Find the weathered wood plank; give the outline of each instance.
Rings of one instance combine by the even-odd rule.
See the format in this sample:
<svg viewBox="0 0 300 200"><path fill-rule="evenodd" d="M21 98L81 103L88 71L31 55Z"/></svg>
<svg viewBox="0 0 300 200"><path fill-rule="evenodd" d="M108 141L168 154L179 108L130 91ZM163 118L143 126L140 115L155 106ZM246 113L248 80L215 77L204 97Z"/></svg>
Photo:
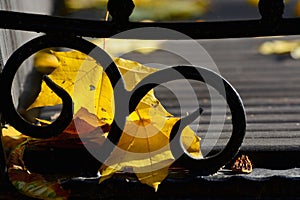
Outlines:
<svg viewBox="0 0 300 200"><path fill-rule="evenodd" d="M289 147L300 149L300 143L299 139L300 129L300 122L299 118L300 114L300 82L299 75L300 73L299 62L291 59L288 55L278 56L267 56L259 55L257 49L262 42L275 39L273 38L251 38L247 39L232 39L213 41L211 40L199 41L213 58L223 76L235 87L242 97L246 110L248 123L245 141L242 149L253 150L257 148L262 149L268 149L280 148L282 150ZM200 106L204 107L204 112L199 121L194 122L191 126L202 138L215 140L220 137L218 144L226 145L231 132L230 120L226 120L221 135L219 130L212 125L209 134L206 134L210 121L211 114L209 96L205 87L201 87L197 84L193 84L196 88L195 90L199 99ZM186 89L186 85L174 82L166 86L171 86L172 92L179 96L182 112L180 111L178 102L175 100L175 96L167 89L163 87L156 87L156 95L166 107L168 111L177 116L183 116L185 111L190 112L196 109L195 97L191 91ZM160 63L173 65L172 60L185 65L186 61L179 59L172 59L171 55L160 53L161 57L156 54L144 59L150 63L151 58ZM215 125L220 125L224 113L217 110L213 118ZM176 44L164 44L171 48L179 48ZM297 39L297 37L285 37L277 39ZM205 58L199 57L199 65L201 65L203 59ZM216 107L222 105L218 99ZM191 55L197 56L197 52L191 52ZM142 61L142 56L138 56Z"/></svg>

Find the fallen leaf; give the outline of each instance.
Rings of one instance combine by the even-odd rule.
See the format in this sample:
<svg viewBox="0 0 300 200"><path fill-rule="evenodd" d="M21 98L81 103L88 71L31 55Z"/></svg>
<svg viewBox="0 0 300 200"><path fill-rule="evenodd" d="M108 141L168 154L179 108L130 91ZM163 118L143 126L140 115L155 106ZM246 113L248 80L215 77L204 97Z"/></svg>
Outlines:
<svg viewBox="0 0 300 200"><path fill-rule="evenodd" d="M28 144L41 147L42 146L46 146L54 148L69 149L75 149L86 148L86 145L96 145L95 143L96 141L99 149L106 138L106 133L110 130L110 126L99 119L94 115L88 112L85 108L81 108L76 114L75 112L74 118L70 124L62 133L57 136L46 139L40 139L30 140Z"/></svg>
<svg viewBox="0 0 300 200"><path fill-rule="evenodd" d="M236 159L233 164L231 168L233 172L238 173L244 173L248 174L252 172L252 164L250 160L247 155L242 155Z"/></svg>
<svg viewBox="0 0 300 200"><path fill-rule="evenodd" d="M290 54L291 58L296 59L300 59L300 40L276 40L272 41L269 41L265 42L260 45L258 50L259 52L260 53L264 55L277 55Z"/></svg>
<svg viewBox="0 0 300 200"><path fill-rule="evenodd" d="M34 63L35 69L39 72L43 74L49 74L55 70L59 65L59 61L58 61L57 57L52 54L51 53L49 49L45 49L45 50L40 51L35 54L34 59Z"/></svg>
<svg viewBox="0 0 300 200"><path fill-rule="evenodd" d="M22 143L28 139L29 137L24 135L19 132L14 128L11 126L7 126L3 128L2 129L2 141L4 149L7 153L8 154L12 151L21 143Z"/></svg>
<svg viewBox="0 0 300 200"><path fill-rule="evenodd" d="M52 182L54 181L48 181L41 175L36 173L32 173L27 170L23 160L23 156L25 148L28 142L26 141L17 146L9 155L8 160L8 175L11 182L16 189L20 192L30 197L39 199L54 200L65 200L69 198L70 192L63 189L58 181Z"/></svg>
<svg viewBox="0 0 300 200"><path fill-rule="evenodd" d="M294 59L300 59L300 45L294 49L290 52L291 57Z"/></svg>
<svg viewBox="0 0 300 200"><path fill-rule="evenodd" d="M173 116L164 110L161 109L162 106L158 106L154 104L148 104L144 101L139 104L139 108L128 117L123 133L117 146L100 170L102 177L99 182L101 182L112 176L116 171L125 171L129 169L133 171L141 182L150 186L157 190L159 184L165 179L168 174L168 169L175 160L170 150L169 143L170 134L173 126L180 119ZM184 146L192 156L200 157L200 140L188 126L182 131L183 144Z"/></svg>
<svg viewBox="0 0 300 200"><path fill-rule="evenodd" d="M97 64L95 60L82 53L77 51L59 52L52 51L53 55L55 55L59 61L59 66L48 77L56 83L56 84L63 88L73 97L74 105L74 113L78 112L79 108L85 107L89 112L94 114L107 123L112 124L114 110L113 105L113 90L107 75L103 72L103 68ZM151 73L157 71L155 68L148 68L134 61L126 60L119 58L115 58L114 60L120 71L124 77L126 89L130 90L142 79ZM27 110L37 107L53 106L61 103L61 99L55 95L51 89L43 82L41 87L41 91L35 102ZM90 103L92 99L94 103ZM91 85L93 89L91 91ZM76 83L76 87L74 87Z"/></svg>
<svg viewBox="0 0 300 200"><path fill-rule="evenodd" d="M264 55L277 54L288 54L294 50L300 45L300 41L298 40L276 40L272 41L269 41L265 42L259 46L259 52Z"/></svg>
<svg viewBox="0 0 300 200"><path fill-rule="evenodd" d="M168 168L175 161L169 147L169 139L171 130L173 126L179 119L174 117L168 112L165 109L154 95L153 90L150 90L140 102L133 113L128 116L124 130L116 149L112 153L100 170L102 175L101 181L110 177L117 171L131 168L141 182L151 186L156 190L161 181L168 175ZM73 122L78 123L71 128L66 129L65 134L71 134L75 133L82 134L87 133L86 136L92 138L87 142L93 142L93 136L89 133L93 132L93 128L100 127L111 124L114 117L114 107L113 90L107 75L103 72L103 68L93 59L84 54L77 51L59 52L52 51L52 53L59 61L59 65L49 76L54 82L63 88L71 95L74 102L74 108L76 115ZM158 69L146 67L136 62L115 57L114 61L119 69L124 80L126 89L131 90L144 78ZM182 134L182 138L184 146L190 153L197 157L201 156L200 147L200 140L190 128L186 127ZM44 83L41 92L31 108L43 106L59 105L60 101ZM103 134L97 136L105 140L105 135L102 131ZM101 149L101 142L97 145ZM84 127L81 131L80 126Z"/></svg>
<svg viewBox="0 0 300 200"><path fill-rule="evenodd" d="M180 118L170 117L166 117L158 113L154 114L152 112L150 117L142 118L131 121L127 120L124 130L117 147L112 153L100 170L102 177L100 181L101 182L112 176L116 171L124 171L131 169L137 176L141 182L150 186L157 190L158 185L168 176L168 169L172 164L175 161L169 146L169 139L171 130L173 126ZM188 126L182 131L184 147L192 147L191 143L196 145L187 150L195 156L201 156L199 149L200 145L200 140ZM136 111L131 115L136 115ZM130 114L129 118L131 118Z"/></svg>
<svg viewBox="0 0 300 200"><path fill-rule="evenodd" d="M137 52L145 55L153 52L159 49L164 41L160 40L133 40L119 39L107 38L105 39L100 39L92 40L92 42L98 46L104 46L106 51L109 54L113 57L116 57L129 52ZM105 41L105 45L104 45L104 41Z"/></svg>

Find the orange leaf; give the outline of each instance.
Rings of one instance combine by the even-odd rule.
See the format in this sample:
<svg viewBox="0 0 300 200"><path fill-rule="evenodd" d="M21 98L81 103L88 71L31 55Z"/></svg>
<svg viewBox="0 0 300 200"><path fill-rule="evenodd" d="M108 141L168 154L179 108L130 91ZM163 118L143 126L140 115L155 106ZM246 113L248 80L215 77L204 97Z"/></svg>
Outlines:
<svg viewBox="0 0 300 200"><path fill-rule="evenodd" d="M35 173L31 173L27 170L23 160L23 155L27 142L24 142L17 146L10 154L8 158L8 175L11 182L17 190L26 195L34 198L43 199L54 199L58 200L59 199L64 200L68 199L70 193L62 188L59 182L50 182L45 179L42 175Z"/></svg>

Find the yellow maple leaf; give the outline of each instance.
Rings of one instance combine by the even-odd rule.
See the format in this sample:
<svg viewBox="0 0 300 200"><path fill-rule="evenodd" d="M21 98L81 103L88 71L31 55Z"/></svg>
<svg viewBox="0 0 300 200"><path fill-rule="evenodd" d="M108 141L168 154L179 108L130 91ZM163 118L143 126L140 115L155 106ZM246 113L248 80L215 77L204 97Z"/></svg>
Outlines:
<svg viewBox="0 0 300 200"><path fill-rule="evenodd" d="M105 51L113 57L114 57L130 52L137 52L146 55L160 48L161 44L165 41L157 40L132 40L134 39L128 40L124 39L106 38L105 39L101 38L99 39L93 40L92 42L98 46L105 46Z"/></svg>
<svg viewBox="0 0 300 200"><path fill-rule="evenodd" d="M155 107L150 107L147 109L143 109L144 115L140 114L138 110L134 111L129 117L126 123L124 130L117 147L112 153L100 170L102 177L99 182L102 182L118 171L132 170L141 182L150 186L157 190L159 184L165 179L168 174L168 169L173 162L175 161L169 146L169 139L172 128L179 118L171 117L167 117ZM200 141L189 127L186 127L182 133L183 144L193 156L201 156L199 149L200 145Z"/></svg>
<svg viewBox="0 0 300 200"><path fill-rule="evenodd" d="M102 120L110 124L112 123L114 110L113 109L113 90L108 77L103 71L103 68L97 64L95 60L78 51L73 51L61 52L51 51L53 55L57 57L58 61L58 66L49 76L56 84L63 88L73 97L74 105L74 114L82 107L86 108L90 112L95 114ZM124 76L126 89L130 90L142 79L151 73L157 71L156 69L146 67L134 61L126 60L119 58L115 58L114 61L117 65L122 75ZM41 92L33 104L29 108L29 109L37 107L50 106L61 104L61 100L43 81ZM90 103L92 99L94 103ZM43 69L39 69L40 72Z"/></svg>
<svg viewBox="0 0 300 200"><path fill-rule="evenodd" d="M268 41L261 44L258 49L259 53L264 54L262 55L279 54L286 54L291 52L300 46L300 41L298 40L274 40L272 41Z"/></svg>
<svg viewBox="0 0 300 200"><path fill-rule="evenodd" d="M124 130L116 149L114 150L100 170L102 175L102 181L114 174L117 171L132 168L141 182L150 185L156 189L160 183L168 174L168 168L175 161L169 147L169 138L173 125L180 119L174 117L168 112L164 108L155 96L153 90L150 90L140 102L133 113L128 116ZM103 71L103 68L93 59L84 54L77 51L58 52L52 51L52 55L56 56L58 61L58 66L49 76L54 82L64 89L71 95L74 102L74 113L78 112L82 107L99 118L104 123L111 124L114 117L114 108L113 89L107 76ZM136 62L115 57L114 61L122 75L127 90L132 90L138 83L141 80L151 73L157 71L157 69L147 67ZM186 127L182 134L183 145L190 153L197 157L201 156L200 147L200 140L190 128ZM41 93L30 108L55 105L61 103L60 99L43 83Z"/></svg>

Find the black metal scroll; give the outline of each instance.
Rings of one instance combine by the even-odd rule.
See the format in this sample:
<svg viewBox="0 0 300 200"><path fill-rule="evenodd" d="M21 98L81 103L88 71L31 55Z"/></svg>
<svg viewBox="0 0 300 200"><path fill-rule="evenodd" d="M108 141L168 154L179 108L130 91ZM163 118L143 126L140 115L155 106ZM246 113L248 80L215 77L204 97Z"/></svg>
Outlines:
<svg viewBox="0 0 300 200"><path fill-rule="evenodd" d="M192 66L176 66L151 74L143 80L131 91L126 90L120 73L112 59L99 47L81 38L85 36L106 38L126 30L144 27L157 27L166 28L178 31L195 39L203 39L208 38L213 39L235 37L244 37L299 34L300 18L283 19L282 14L284 6L283 0L260 0L259 7L262 17L258 20L215 22L173 23L151 23L129 22L128 19L134 7L132 0L110 0L108 6L113 18L112 22L71 19L32 14L4 11L0 11L0 18L5 20L0 20L0 28L40 32L46 33L46 35L33 39L14 52L7 62L1 75L1 111L4 120L26 135L39 138L46 138L54 136L63 131L72 119L72 100L67 93L46 77L45 79L50 88L63 100L63 108L57 120L48 126L36 126L25 121L16 111L13 104L11 93L12 82L15 74L24 60L41 49L52 47L66 47L78 50L94 58L104 69L109 78L114 89L115 105L115 117L108 135L108 139L105 143L102 157L106 158L111 152L120 139L125 122L126 116L133 112L139 102L149 90L160 84L170 81L184 78L203 82L215 88L226 100L231 111L233 128L231 137L225 149L215 156L202 159L194 159L188 156L181 147L180 136L182 129L201 113L201 108L190 115L178 121L171 132L170 145L173 155L192 161L193 165L189 167L199 175L207 175L215 172L234 157L242 144L245 133L246 121L245 113L242 101L233 87L221 76L204 68ZM165 35L145 36L141 35L125 39L186 39L184 38L172 38ZM167 76L173 71L177 71L180 76Z"/></svg>
<svg viewBox="0 0 300 200"><path fill-rule="evenodd" d="M112 124L108 135L108 139L103 145L102 158L107 158L118 143L123 131L126 117L133 112L140 101L152 88L163 83L184 78L203 82L215 88L226 100L231 110L232 116L233 132L230 141L224 150L219 154L211 158L198 160L197 163L204 163L196 165L199 173L203 175L215 172L233 158L237 152L244 138L246 122L244 108L241 100L238 94L229 83L216 73L203 68L191 66L177 66L156 72L148 76L143 80L131 91L126 90L120 73L117 67L111 58L99 47L79 37L60 37L60 41L52 35L45 35L34 39L28 42L14 52L7 62L2 73L2 85L7 86L2 89L3 99L3 104L2 111L6 121L13 126L19 131L28 136L39 138L47 138L55 136L61 133L68 125L71 122L73 114L72 109L72 101L67 93L46 78L54 92L63 99L63 108L58 119L48 126L36 126L25 121L17 112L14 107L11 92L13 79L18 69L25 59L29 57L36 52L43 49L53 47L68 47L82 52L94 58L103 68L109 78L114 89L115 109L115 118ZM183 128L188 125L184 119L181 123L177 123L172 130L171 139L171 145L173 138L178 138ZM176 141L171 147L173 153L175 157L179 157L185 154L179 144L180 140ZM176 155L178 150L183 154ZM214 168L211 164L205 164L205 163L213 163ZM190 156L185 158L193 159Z"/></svg>

